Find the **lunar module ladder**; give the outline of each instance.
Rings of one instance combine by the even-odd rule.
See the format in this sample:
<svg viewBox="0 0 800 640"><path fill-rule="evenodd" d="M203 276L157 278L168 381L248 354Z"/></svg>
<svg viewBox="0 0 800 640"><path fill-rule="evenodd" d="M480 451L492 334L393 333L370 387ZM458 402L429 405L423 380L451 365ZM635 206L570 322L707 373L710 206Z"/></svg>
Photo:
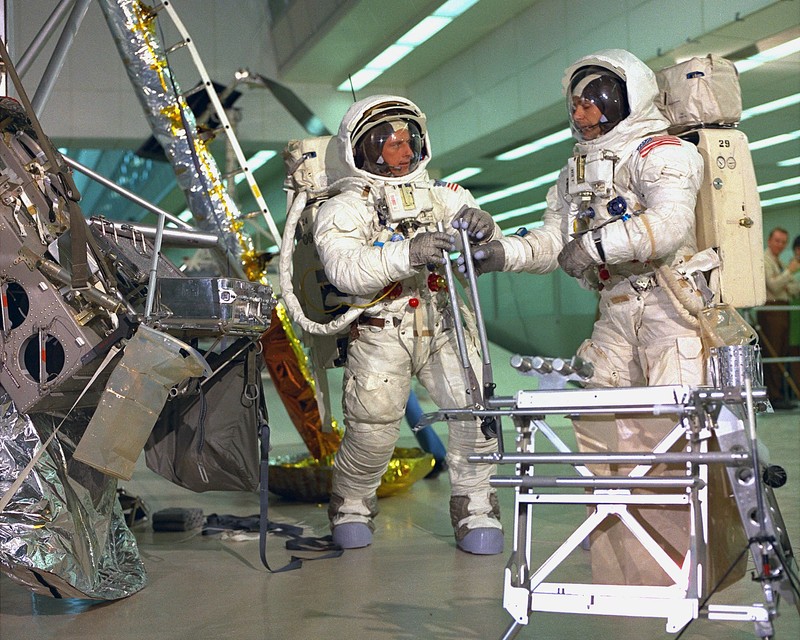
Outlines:
<svg viewBox="0 0 800 640"><path fill-rule="evenodd" d="M153 12L159 12L163 9L173 22L181 37L179 41L166 49L166 55L183 48L188 50L200 76L202 86L200 90L205 90L214 109L214 114L220 123L218 130L224 133L239 165L238 170L233 170L232 175L243 174L271 234L278 247L281 247L281 236L277 227L239 144L233 127L220 100L190 35L169 0L165 0L153 7Z"/></svg>
<svg viewBox="0 0 800 640"><path fill-rule="evenodd" d="M791 570L797 570L781 516L770 488L760 482L753 469L760 468L754 434L753 395L764 396L763 390L721 389L668 386L618 389L520 391L512 398L494 398L485 414L512 416L518 431L517 453L471 455L471 462L515 464L517 476L493 476L492 485L516 488L513 552L505 570L504 607L514 618L502 639L514 638L534 611L666 618L668 632L677 632L700 615L700 604L705 595L703 581L707 557L708 523L707 481L709 464L725 464L764 594L764 606L707 605L705 616L715 620L752 621L759 637L772 637L772 620L777 614L778 595L796 601ZM549 575L609 516L619 517L674 583L670 586L642 586L546 582ZM680 415L680 421L650 453L573 453L543 419L546 414L574 415L648 413L655 415ZM537 570L532 567L533 504L595 504L596 509ZM673 561L627 509L636 505L688 505L690 526L690 548L680 564ZM593 463L637 465L626 477L597 477L585 466ZM554 478L534 474L535 464L572 464L580 477ZM686 465L684 476L652 477L647 475L655 464ZM556 447L556 454L534 452L534 435L538 430ZM720 444L721 452L708 452L707 445L712 429ZM685 452L670 452L674 444L684 438L688 443ZM631 493L638 488L669 490L655 495ZM574 488L593 489L593 493L574 493ZM746 432L746 423L751 425L751 439ZM555 491L539 492L542 487Z"/></svg>

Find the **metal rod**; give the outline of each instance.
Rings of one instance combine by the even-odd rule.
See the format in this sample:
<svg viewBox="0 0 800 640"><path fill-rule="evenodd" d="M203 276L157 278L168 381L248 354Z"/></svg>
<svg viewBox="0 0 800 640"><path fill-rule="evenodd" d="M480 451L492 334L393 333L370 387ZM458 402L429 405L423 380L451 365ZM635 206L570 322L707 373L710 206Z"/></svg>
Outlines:
<svg viewBox="0 0 800 640"><path fill-rule="evenodd" d="M582 488L613 489L678 488L682 489L703 487L705 483L698 478L687 477L683 478L648 477L638 478L624 477L564 478L544 476L492 476L489 483L495 487L544 488L567 487Z"/></svg>
<svg viewBox="0 0 800 640"><path fill-rule="evenodd" d="M486 404L487 408L495 408L499 409L503 407L513 406L515 403L515 398L512 396L496 396L492 398L487 400Z"/></svg>
<svg viewBox="0 0 800 640"><path fill-rule="evenodd" d="M482 406L483 400L483 395L476 376L469 359L460 310L458 303L458 295L456 289L456 284L448 251L444 248L442 252L444 263L449 299L453 317L454 328L467 386L467 391L474 406ZM440 220L437 224L437 230L444 233L444 224Z"/></svg>
<svg viewBox="0 0 800 640"><path fill-rule="evenodd" d="M752 460L753 472L753 478L755 486L756 502L757 513L759 524L759 533L762 540L766 537L766 516L764 500L764 488L762 485L762 474L759 457L754 408L752 397L752 390L750 377L746 376L744 380L745 386L748 429L748 433L750 441L750 455Z"/></svg>
<svg viewBox="0 0 800 640"><path fill-rule="evenodd" d="M467 229L462 228L460 231L462 241L464 260L466 268L466 272L473 309L475 315L484 368L484 386L489 382L493 382L491 368L491 363L485 326L479 299L477 281ZM489 379L485 379L488 367Z"/></svg>
<svg viewBox="0 0 800 640"><path fill-rule="evenodd" d="M75 0L61 0L48 18L38 32L15 66L19 76L23 77L44 46L48 41L63 18L66 12L70 9Z"/></svg>
<svg viewBox="0 0 800 640"><path fill-rule="evenodd" d="M751 456L746 452L708 452L622 453L503 453L473 454L468 456L469 462L499 464L564 464L575 465L598 464L625 464L640 465L671 464L680 465L688 463L708 464L717 463L732 465L740 465L750 462Z"/></svg>
<svg viewBox="0 0 800 640"><path fill-rule="evenodd" d="M651 413L655 415L672 414L682 414L687 415L693 412L692 408L681 404L670 405L660 404L625 407L610 405L587 407L578 407L567 405L555 407L524 409L494 409L488 410L472 408L443 409L439 412L449 419L454 416L465 415L478 417L529 416L539 416L551 414L570 416L606 414Z"/></svg>
<svg viewBox="0 0 800 640"><path fill-rule="evenodd" d="M76 0L52 55L31 102L36 116L40 116L50 95L63 65L64 61L87 10L91 0Z"/></svg>
<svg viewBox="0 0 800 640"><path fill-rule="evenodd" d="M217 235L193 229L180 229L164 228L163 234L164 243L174 247L209 248L213 248L219 246L219 239ZM155 239L157 232L157 227L145 225L115 222L101 218L91 218L88 223L102 228L113 227L117 234L129 230L151 239Z"/></svg>
<svg viewBox="0 0 800 640"><path fill-rule="evenodd" d="M156 235L154 242L154 250L150 270L147 295L144 316L147 323L151 318L156 286L158 263L160 257L164 231L165 219L165 215L159 215L158 219Z"/></svg>
<svg viewBox="0 0 800 640"><path fill-rule="evenodd" d="M515 621L513 621L507 628L504 632L500 640L512 640L516 638L523 626L523 625Z"/></svg>
<svg viewBox="0 0 800 640"><path fill-rule="evenodd" d="M469 293L475 318L478 335L482 361L482 405L485 406L486 401L494 395L495 386L493 376L490 353L483 315L478 292L477 277L474 266L469 238L467 229L461 227L460 232L462 243L462 250L466 268ZM486 437L498 437L498 449L502 452L504 448L501 426L497 416L485 417L481 422L481 429Z"/></svg>
<svg viewBox="0 0 800 640"><path fill-rule="evenodd" d="M186 229L193 229L193 227L179 218L150 203L133 193L118 185L109 179L97 173L73 159L63 155L66 164L86 175L97 182L123 196L147 210L159 216L163 216L180 227Z"/></svg>
<svg viewBox="0 0 800 640"><path fill-rule="evenodd" d="M453 272L448 251L444 248L442 251L450 304L456 333L459 353L464 369L471 369L471 365L468 356L462 322ZM443 233L445 232L443 224L440 220L437 224L437 230Z"/></svg>

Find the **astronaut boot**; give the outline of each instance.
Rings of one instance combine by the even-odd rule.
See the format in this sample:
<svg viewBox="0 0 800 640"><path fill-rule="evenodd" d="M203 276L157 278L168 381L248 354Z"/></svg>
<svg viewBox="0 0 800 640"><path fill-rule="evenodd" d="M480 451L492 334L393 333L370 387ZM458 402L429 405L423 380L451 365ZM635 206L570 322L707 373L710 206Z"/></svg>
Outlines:
<svg viewBox="0 0 800 640"><path fill-rule="evenodd" d="M495 492L489 492L481 495L461 496L452 496L450 502L450 510L451 520L454 530L457 547L463 551L479 555L492 555L502 553L504 545L504 540L502 526L499 519L500 515L499 505Z"/></svg>
<svg viewBox="0 0 800 640"><path fill-rule="evenodd" d="M375 497L370 500L359 500L345 499L336 494L332 494L328 508L328 513L331 524L332 541L343 549L351 549L367 547L371 544L374 527L372 519L377 513L377 501Z"/></svg>
<svg viewBox="0 0 800 640"><path fill-rule="evenodd" d="M343 549L347 549L362 548L370 545L372 541L372 531L368 524L357 522L346 522L332 527L332 538L333 542Z"/></svg>

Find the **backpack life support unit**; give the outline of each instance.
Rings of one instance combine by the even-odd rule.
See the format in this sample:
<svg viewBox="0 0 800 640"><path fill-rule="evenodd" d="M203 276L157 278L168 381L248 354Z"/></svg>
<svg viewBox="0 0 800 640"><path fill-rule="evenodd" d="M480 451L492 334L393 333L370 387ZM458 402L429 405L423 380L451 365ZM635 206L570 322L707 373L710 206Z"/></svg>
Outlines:
<svg viewBox="0 0 800 640"><path fill-rule="evenodd" d="M672 124L669 132L695 144L704 161L704 174L696 205L696 233L699 252L712 247L719 257L720 302L739 308L763 305L766 299L762 221L762 214L753 164L746 135L737 128L742 109L741 94L737 70L729 60L709 54L705 57L697 57L663 69L656 73L659 90L659 108Z"/></svg>

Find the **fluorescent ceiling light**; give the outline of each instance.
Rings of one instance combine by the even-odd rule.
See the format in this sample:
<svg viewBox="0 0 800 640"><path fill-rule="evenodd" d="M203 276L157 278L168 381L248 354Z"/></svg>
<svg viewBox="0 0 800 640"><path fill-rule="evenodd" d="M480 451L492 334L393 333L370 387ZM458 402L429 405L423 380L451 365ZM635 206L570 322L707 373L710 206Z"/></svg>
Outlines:
<svg viewBox="0 0 800 640"><path fill-rule="evenodd" d="M800 193L793 194L760 201L762 209L772 206L794 202L800 200Z"/></svg>
<svg viewBox="0 0 800 640"><path fill-rule="evenodd" d="M384 71L392 66L401 59L410 53L414 48L414 46L396 43L390 46L369 62L366 68Z"/></svg>
<svg viewBox="0 0 800 640"><path fill-rule="evenodd" d="M534 179L493 192L484 195L476 199L478 204L484 204L505 198L555 181L561 170L557 170Z"/></svg>
<svg viewBox="0 0 800 640"><path fill-rule="evenodd" d="M495 157L496 160L504 161L513 160L528 155L572 138L572 131L568 128L561 130L521 146L502 153Z"/></svg>
<svg viewBox="0 0 800 640"><path fill-rule="evenodd" d="M446 26L453 20L450 17L438 16L434 14L425 18L418 24L397 40L398 43L413 48L422 44Z"/></svg>
<svg viewBox="0 0 800 640"><path fill-rule="evenodd" d="M792 95L755 106L751 108L742 111L740 120L743 121L752 117L768 113L790 106L800 103L800 92Z"/></svg>
<svg viewBox="0 0 800 640"><path fill-rule="evenodd" d="M776 190L800 184L800 175L795 177L779 181L758 186L756 190L760 193Z"/></svg>
<svg viewBox="0 0 800 640"><path fill-rule="evenodd" d="M546 202L544 201L538 203L518 208L501 213L492 216L495 222L500 222L527 214L532 213L546 209Z"/></svg>
<svg viewBox="0 0 800 640"><path fill-rule="evenodd" d="M277 152L273 150L262 150L253 155L250 159L247 160L247 165L251 173L253 173L271 159L277 155ZM234 178L234 184L238 184L246 179L245 173L239 173Z"/></svg>
<svg viewBox="0 0 800 640"><path fill-rule="evenodd" d="M752 142L749 145L750 150L752 151L773 146L794 140L800 138L800 129L789 133L781 134L760 140Z"/></svg>
<svg viewBox="0 0 800 640"><path fill-rule="evenodd" d="M448 0L431 15L454 18L459 16L475 4L479 0Z"/></svg>
<svg viewBox="0 0 800 640"><path fill-rule="evenodd" d="M450 0L443 4L436 10L413 27L349 78L336 87L338 91L358 91L406 56L415 48L428 40L475 4L479 0Z"/></svg>
<svg viewBox="0 0 800 640"><path fill-rule="evenodd" d="M787 56L800 51L800 37L794 39L777 46L758 53L743 60L738 61L734 63L739 73L741 73L758 67L764 64Z"/></svg>
<svg viewBox="0 0 800 640"><path fill-rule="evenodd" d="M474 167L466 167L441 178L442 181L447 182L458 182L466 180L469 178L482 172L482 168Z"/></svg>
<svg viewBox="0 0 800 640"><path fill-rule="evenodd" d="M800 156L795 156L795 157L787 159L777 162L777 166L782 167L796 166L800 164Z"/></svg>
<svg viewBox="0 0 800 640"><path fill-rule="evenodd" d="M348 91L352 82L352 90L356 91L368 84L383 73L383 69L370 69L365 67L358 71L345 81L340 84L337 88L338 91Z"/></svg>

